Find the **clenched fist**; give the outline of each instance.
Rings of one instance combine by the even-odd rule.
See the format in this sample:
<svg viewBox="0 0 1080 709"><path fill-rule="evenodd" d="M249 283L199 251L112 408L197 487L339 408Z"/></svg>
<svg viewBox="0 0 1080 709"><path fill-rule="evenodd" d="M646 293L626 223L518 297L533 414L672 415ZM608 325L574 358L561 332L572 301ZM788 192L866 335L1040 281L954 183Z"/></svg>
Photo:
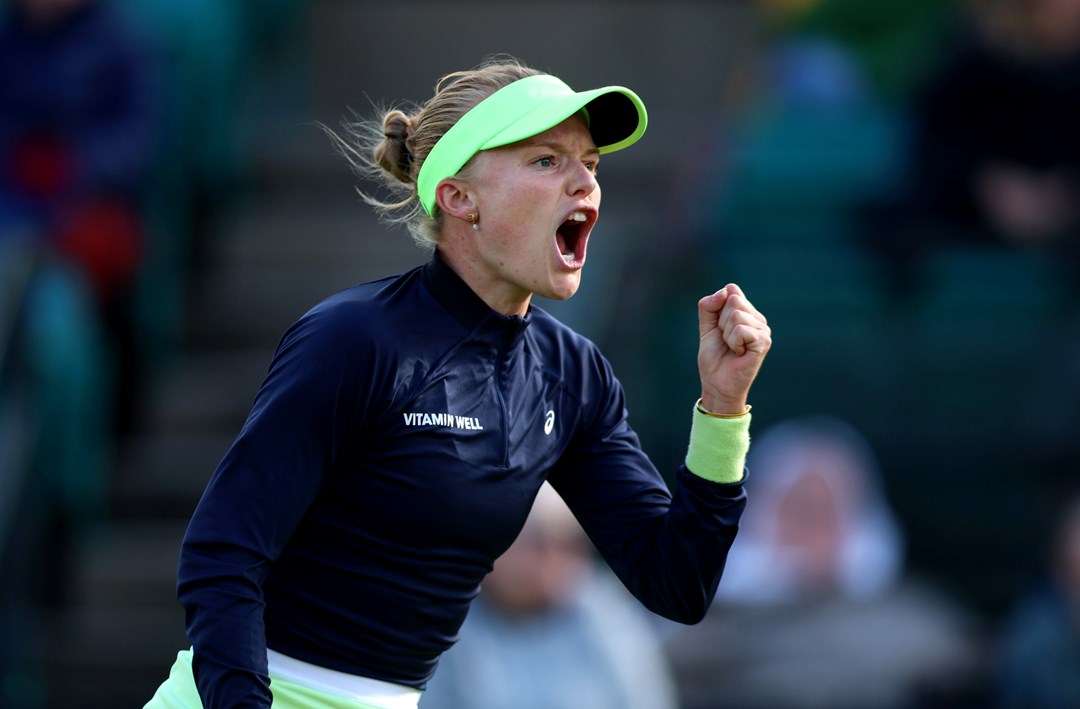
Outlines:
<svg viewBox="0 0 1080 709"><path fill-rule="evenodd" d="M723 414L737 414L745 412L749 390L772 343L771 332L766 319L749 301L738 285L729 284L717 292L701 299L698 304L700 338L698 356L698 365L702 391L702 405L711 412Z"/></svg>

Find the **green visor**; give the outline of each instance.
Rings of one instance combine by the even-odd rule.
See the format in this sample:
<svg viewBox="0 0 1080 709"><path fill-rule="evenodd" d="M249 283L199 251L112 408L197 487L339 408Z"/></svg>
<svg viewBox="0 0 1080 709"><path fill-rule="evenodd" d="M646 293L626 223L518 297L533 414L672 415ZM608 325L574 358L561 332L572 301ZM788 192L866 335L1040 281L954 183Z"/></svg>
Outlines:
<svg viewBox="0 0 1080 709"><path fill-rule="evenodd" d="M610 153L630 146L642 136L647 126L647 113L642 101L634 92L622 87L612 86L576 93L561 80L551 75L535 75L518 80L493 93L465 114L440 138L421 166L417 181L419 199L426 213L433 217L436 203L436 189L441 180L455 175L476 153L520 141L548 130L583 109L588 126L600 154Z"/></svg>

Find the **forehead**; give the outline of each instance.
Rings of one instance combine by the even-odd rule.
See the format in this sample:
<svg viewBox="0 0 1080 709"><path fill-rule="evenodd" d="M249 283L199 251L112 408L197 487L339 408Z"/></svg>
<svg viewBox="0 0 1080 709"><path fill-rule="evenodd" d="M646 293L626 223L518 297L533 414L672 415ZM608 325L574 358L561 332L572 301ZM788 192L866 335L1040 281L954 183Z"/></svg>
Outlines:
<svg viewBox="0 0 1080 709"><path fill-rule="evenodd" d="M539 145L552 145L560 147L572 153L597 153L597 148L591 134L581 113L577 113L551 128L543 132L506 147L529 147Z"/></svg>

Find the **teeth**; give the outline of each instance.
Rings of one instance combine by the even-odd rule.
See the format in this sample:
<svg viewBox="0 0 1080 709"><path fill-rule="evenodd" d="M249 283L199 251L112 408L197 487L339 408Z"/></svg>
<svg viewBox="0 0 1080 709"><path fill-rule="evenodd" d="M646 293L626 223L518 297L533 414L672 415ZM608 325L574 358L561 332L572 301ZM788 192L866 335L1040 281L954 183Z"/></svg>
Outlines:
<svg viewBox="0 0 1080 709"><path fill-rule="evenodd" d="M579 211L573 213L568 217L567 221L581 222L585 222L587 219L586 213Z"/></svg>
<svg viewBox="0 0 1080 709"><path fill-rule="evenodd" d="M573 252L567 252L562 254L563 258L568 261L573 261L575 258L575 253Z"/></svg>

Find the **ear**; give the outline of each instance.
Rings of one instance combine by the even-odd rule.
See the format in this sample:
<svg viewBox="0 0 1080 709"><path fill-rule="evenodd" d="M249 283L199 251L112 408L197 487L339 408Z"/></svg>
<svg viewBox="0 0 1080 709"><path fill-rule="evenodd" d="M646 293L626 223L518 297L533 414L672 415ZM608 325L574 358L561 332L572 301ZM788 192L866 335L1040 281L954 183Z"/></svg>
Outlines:
<svg viewBox="0 0 1080 709"><path fill-rule="evenodd" d="M436 188L436 203L443 212L455 218L465 220L470 213L475 213L477 207L473 193L466 181L455 178L446 178L439 183Z"/></svg>

